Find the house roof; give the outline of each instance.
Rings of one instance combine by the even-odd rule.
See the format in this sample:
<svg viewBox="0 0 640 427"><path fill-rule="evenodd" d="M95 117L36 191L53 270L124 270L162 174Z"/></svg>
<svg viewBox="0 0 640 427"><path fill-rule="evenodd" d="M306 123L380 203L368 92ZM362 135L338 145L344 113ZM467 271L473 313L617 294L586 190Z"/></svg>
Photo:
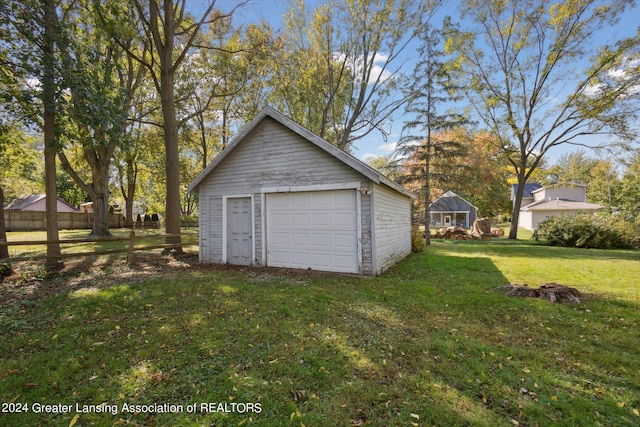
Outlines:
<svg viewBox="0 0 640 427"><path fill-rule="evenodd" d="M34 194L36 195L31 195L24 197L15 199L6 205L3 209L16 210L21 210L45 198L45 194Z"/></svg>
<svg viewBox="0 0 640 427"><path fill-rule="evenodd" d="M525 206L520 210L525 211L553 211L564 210L568 211L587 210L598 210L603 208L603 205L585 202L579 202L562 199L558 199L556 200L547 201L543 200L534 202Z"/></svg>
<svg viewBox="0 0 640 427"><path fill-rule="evenodd" d="M46 194L35 194L16 199L4 206L4 209L11 210L22 210L46 198ZM62 203L66 205L75 210L76 208L71 205L67 202L59 197L57 197L58 202Z"/></svg>
<svg viewBox="0 0 640 427"><path fill-rule="evenodd" d="M478 209L469 202L455 193L451 191L447 191L447 192L430 204L430 210L436 211L451 212L456 212L469 211L471 207L476 210Z"/></svg>
<svg viewBox="0 0 640 427"><path fill-rule="evenodd" d="M543 188L543 185L540 183L525 183L524 189L523 198L533 198L533 192ZM510 200L514 200L519 184L512 184L511 191Z"/></svg>
<svg viewBox="0 0 640 427"><path fill-rule="evenodd" d="M327 141L321 138L276 110L270 107L266 107L244 128L235 136L231 142L195 179L187 188L189 192L194 192L206 177L249 135L265 118L269 117L286 127L308 141L366 177L377 184L382 184L412 198L417 197L413 193L393 181L361 161L336 147Z"/></svg>

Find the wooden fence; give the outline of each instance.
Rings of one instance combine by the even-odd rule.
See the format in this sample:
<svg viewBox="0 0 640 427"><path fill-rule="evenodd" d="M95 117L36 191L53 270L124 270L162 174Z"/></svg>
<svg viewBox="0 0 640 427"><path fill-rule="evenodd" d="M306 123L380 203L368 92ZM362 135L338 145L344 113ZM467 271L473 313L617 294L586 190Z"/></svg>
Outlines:
<svg viewBox="0 0 640 427"><path fill-rule="evenodd" d="M6 231L25 231L46 230L46 213L38 211L30 211L4 210L5 222ZM91 229L93 222L93 213L67 212L58 212L58 229ZM121 214L109 214L108 220L109 228L120 228L124 227L124 216Z"/></svg>
<svg viewBox="0 0 640 427"><path fill-rule="evenodd" d="M127 247L120 249L111 249L88 252L66 253L51 257L44 255L29 256L25 257L21 256L10 258L9 261L29 259L35 260L52 258L57 259L79 257L95 255L101 255L123 253L127 253L127 264L132 264L134 257L134 252L139 251L155 249L167 249L188 246L190 243L182 242L180 243L158 244L143 246L135 246L136 240L151 239L160 239L169 237L198 236L194 233L168 234L162 234L142 236L136 237L134 230L130 230L129 237L121 237L102 239L91 238L83 239L72 239L53 241L48 241L44 240L38 241L12 241L6 242L0 239L0 246L27 246L46 245L51 243L64 244L93 243L128 242Z"/></svg>

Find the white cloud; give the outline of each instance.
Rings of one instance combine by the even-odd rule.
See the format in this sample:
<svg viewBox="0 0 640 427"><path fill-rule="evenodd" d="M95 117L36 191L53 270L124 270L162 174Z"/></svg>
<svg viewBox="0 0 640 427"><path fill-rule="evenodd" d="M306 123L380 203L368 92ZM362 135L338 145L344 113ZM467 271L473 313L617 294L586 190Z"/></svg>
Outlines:
<svg viewBox="0 0 640 427"><path fill-rule="evenodd" d="M373 84L377 82L384 83L393 77L393 74L383 68L385 64L389 59L388 55L378 53L369 56L366 63L363 56L349 57L344 53L340 52L336 52L333 54L334 60L346 63L347 67L355 74L356 81L360 81L359 80L366 64L372 63L368 81L369 84Z"/></svg>
<svg viewBox="0 0 640 427"><path fill-rule="evenodd" d="M394 152L396 150L397 144L396 142L392 142L394 143L384 144L379 146L378 148L381 152L390 153Z"/></svg>

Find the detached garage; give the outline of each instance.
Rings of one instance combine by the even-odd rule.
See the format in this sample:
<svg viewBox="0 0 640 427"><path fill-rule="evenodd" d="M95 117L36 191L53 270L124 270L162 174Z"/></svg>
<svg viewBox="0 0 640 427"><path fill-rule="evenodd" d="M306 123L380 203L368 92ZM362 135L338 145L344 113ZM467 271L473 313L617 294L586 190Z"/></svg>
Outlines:
<svg viewBox="0 0 640 427"><path fill-rule="evenodd" d="M411 201L413 194L355 158L332 145L271 108L265 108L190 185L188 190L199 194L200 206L200 261L204 263L227 263L239 265L259 265L374 275L379 274L411 253Z"/></svg>

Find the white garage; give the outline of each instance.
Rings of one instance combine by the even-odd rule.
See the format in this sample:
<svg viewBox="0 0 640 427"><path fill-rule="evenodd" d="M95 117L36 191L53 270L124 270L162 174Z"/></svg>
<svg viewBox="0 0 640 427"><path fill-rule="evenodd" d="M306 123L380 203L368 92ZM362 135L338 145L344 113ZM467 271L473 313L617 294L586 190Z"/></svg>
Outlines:
<svg viewBox="0 0 640 427"><path fill-rule="evenodd" d="M411 200L414 195L367 165L315 135L271 108L265 108L189 186L188 191L199 193L199 256L202 263L225 263L241 265L257 265L372 275L377 275L409 254L411 250Z"/></svg>

